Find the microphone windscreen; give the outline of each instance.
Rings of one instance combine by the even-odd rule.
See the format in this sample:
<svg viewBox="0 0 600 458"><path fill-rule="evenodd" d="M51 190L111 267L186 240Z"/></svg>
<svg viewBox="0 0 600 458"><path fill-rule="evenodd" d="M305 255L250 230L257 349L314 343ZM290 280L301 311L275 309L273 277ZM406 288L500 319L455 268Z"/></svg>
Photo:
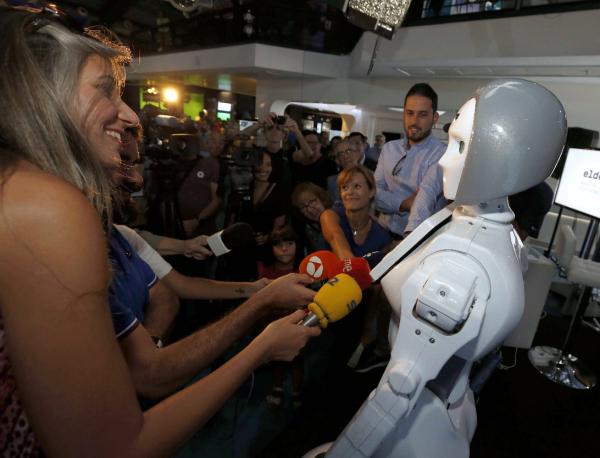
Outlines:
<svg viewBox="0 0 600 458"><path fill-rule="evenodd" d="M234 249L241 248L250 245L254 243L254 234L251 226L246 223L235 223L225 229L214 234L207 238L207 244L215 256L220 256L229 252Z"/></svg>
<svg viewBox="0 0 600 458"><path fill-rule="evenodd" d="M350 276L342 273L335 276L318 291L312 303L308 305L309 310L317 316L322 327L324 327L330 322L334 322L344 317L358 305L362 299L362 294L361 289L357 282Z"/></svg>
<svg viewBox="0 0 600 458"><path fill-rule="evenodd" d="M356 258L350 258L339 261L338 266L338 271L350 275L358 284L362 290L368 288L372 283L372 279L370 275L370 269L368 261L360 256Z"/></svg>
<svg viewBox="0 0 600 458"><path fill-rule="evenodd" d="M240 222L229 226L222 231L221 238L226 247L231 250L244 247L255 243L254 234L252 227L248 223Z"/></svg>
<svg viewBox="0 0 600 458"><path fill-rule="evenodd" d="M306 274L312 278L315 281L331 278L340 271L336 271L339 261L336 255L330 251L320 250L305 257L300 264L298 272Z"/></svg>

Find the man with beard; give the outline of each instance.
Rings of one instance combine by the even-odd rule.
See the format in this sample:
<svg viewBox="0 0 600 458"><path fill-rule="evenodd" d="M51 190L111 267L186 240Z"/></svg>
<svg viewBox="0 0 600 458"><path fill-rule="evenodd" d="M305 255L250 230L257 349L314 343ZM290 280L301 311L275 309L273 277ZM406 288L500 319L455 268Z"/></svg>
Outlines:
<svg viewBox="0 0 600 458"><path fill-rule="evenodd" d="M376 208L380 211L380 222L399 238L413 230L424 220L446 204L442 191L442 172L438 162L447 146L432 135L432 128L438 119L437 106L438 97L434 90L427 83L419 83L410 88L405 98L403 116L403 125L406 138L386 143L383 147L375 173L376 185L377 189L375 199Z"/></svg>

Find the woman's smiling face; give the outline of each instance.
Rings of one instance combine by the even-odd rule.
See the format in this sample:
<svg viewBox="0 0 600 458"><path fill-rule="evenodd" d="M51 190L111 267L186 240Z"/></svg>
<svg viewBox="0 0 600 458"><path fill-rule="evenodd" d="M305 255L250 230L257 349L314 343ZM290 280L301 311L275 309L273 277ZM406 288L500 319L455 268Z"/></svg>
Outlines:
<svg viewBox="0 0 600 458"><path fill-rule="evenodd" d="M122 101L120 93L120 89L114 76L110 63L98 55L93 55L86 60L81 71L76 92L74 114L74 121L87 141L92 152L98 156L103 164L108 168L119 167L120 151L122 147L122 138L126 127L139 124L139 119L133 110Z"/></svg>
<svg viewBox="0 0 600 458"><path fill-rule="evenodd" d="M272 171L272 161L270 155L265 153L263 156L261 163L256 166L254 170L254 176L257 181L268 182Z"/></svg>
<svg viewBox="0 0 600 458"><path fill-rule="evenodd" d="M358 210L370 205L371 200L374 196L376 190L370 189L365 176L361 173L354 172L339 189L341 198L345 209L348 210Z"/></svg>
<svg viewBox="0 0 600 458"><path fill-rule="evenodd" d="M318 197L311 192L304 192L299 196L298 201L298 208L304 217L311 221L318 221L321 214L325 209L324 205Z"/></svg>

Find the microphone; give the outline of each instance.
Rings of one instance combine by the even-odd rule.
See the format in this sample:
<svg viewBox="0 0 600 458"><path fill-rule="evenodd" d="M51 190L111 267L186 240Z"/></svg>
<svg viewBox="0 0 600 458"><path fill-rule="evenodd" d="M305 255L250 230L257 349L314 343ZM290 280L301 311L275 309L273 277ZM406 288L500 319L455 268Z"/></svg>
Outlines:
<svg viewBox="0 0 600 458"><path fill-rule="evenodd" d="M370 275L370 267L368 261L362 257L356 257L354 258L349 258L339 261L337 266L338 272L347 274L353 278L362 290L368 288L372 283L372 279Z"/></svg>
<svg viewBox="0 0 600 458"><path fill-rule="evenodd" d="M207 242L209 247L215 256L220 256L229 252L234 249L240 248L254 243L254 236L252 227L248 223L239 222L231 225L225 229L218 232L208 237Z"/></svg>
<svg viewBox="0 0 600 458"><path fill-rule="evenodd" d="M313 300L308 306L309 312L306 316L300 323L304 326L314 326L318 325L322 328L326 328L329 323L337 321L344 317L354 309L359 304L362 299L362 295L361 288L353 278L346 274L342 273L337 275L330 280L318 291Z"/></svg>
<svg viewBox="0 0 600 458"><path fill-rule="evenodd" d="M339 261L336 255L330 251L320 250L305 257L300 264L298 272L306 274L315 281L328 280L341 271L337 267Z"/></svg>

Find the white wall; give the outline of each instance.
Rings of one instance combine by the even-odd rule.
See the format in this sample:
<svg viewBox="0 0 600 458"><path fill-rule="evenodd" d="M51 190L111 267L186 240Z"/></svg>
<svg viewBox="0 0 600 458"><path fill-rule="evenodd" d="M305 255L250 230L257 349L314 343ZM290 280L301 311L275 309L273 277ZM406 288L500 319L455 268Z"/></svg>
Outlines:
<svg viewBox="0 0 600 458"><path fill-rule="evenodd" d="M305 102L344 103L377 107L384 106L402 106L405 93L415 82L428 81L439 94L439 109L451 112L460 107L470 96L475 89L489 81L484 79L397 79L391 78L347 79L288 79L284 80L263 79L257 80L257 111L258 117L266 113L274 100L285 100ZM557 95L566 109L569 126L586 128L600 131L600 79L564 78L529 78L541 83ZM362 129L371 139L374 132L385 130L378 125L387 127L390 122L384 119L370 120L364 119L357 123L356 130Z"/></svg>
<svg viewBox="0 0 600 458"><path fill-rule="evenodd" d="M496 19L468 21L400 28L392 40L379 39L377 64L379 67L416 64L421 65L444 65L481 63L490 65L510 59L529 65L541 62L550 63L557 59L558 65L566 59L576 62L576 56L590 57L597 64L598 51L600 47L600 35L597 28L600 23L600 9L542 15L533 15ZM371 33L365 33L353 51L352 58L352 75L365 75L369 64L376 36ZM534 61L528 62L528 58Z"/></svg>

